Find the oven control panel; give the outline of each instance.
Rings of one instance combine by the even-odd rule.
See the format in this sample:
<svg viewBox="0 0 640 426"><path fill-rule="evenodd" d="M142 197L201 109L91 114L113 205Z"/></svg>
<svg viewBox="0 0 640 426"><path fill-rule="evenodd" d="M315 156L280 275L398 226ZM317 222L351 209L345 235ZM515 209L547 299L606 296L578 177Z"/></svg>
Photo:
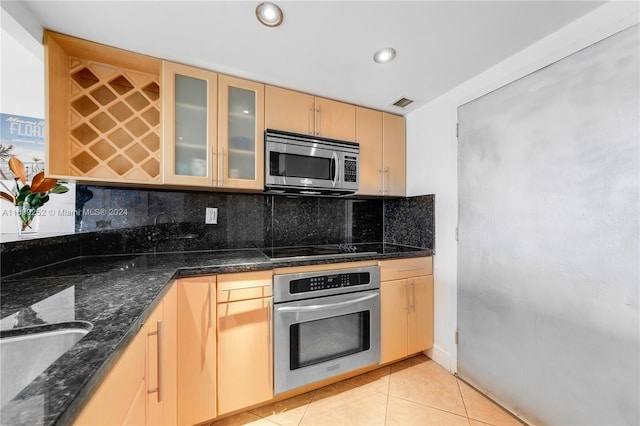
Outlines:
<svg viewBox="0 0 640 426"><path fill-rule="evenodd" d="M370 273L366 272L360 272L356 273L345 273L326 275L318 275L294 280L290 281L290 294L302 293L325 290L369 284L371 281Z"/></svg>
<svg viewBox="0 0 640 426"><path fill-rule="evenodd" d="M369 265L341 268L343 269L321 270L286 274L275 274L273 278L273 300L275 304L290 302L349 293L380 289L380 267L376 265Z"/></svg>

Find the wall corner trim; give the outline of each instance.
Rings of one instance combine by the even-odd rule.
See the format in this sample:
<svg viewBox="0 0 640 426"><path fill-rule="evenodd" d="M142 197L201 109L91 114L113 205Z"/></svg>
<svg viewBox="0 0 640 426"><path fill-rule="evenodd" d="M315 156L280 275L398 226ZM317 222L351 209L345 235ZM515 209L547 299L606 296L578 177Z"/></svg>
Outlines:
<svg viewBox="0 0 640 426"><path fill-rule="evenodd" d="M432 348L424 352L423 353L435 362L444 368L451 373L456 373L451 368L451 359L450 354L445 351L440 347L438 345L434 345Z"/></svg>

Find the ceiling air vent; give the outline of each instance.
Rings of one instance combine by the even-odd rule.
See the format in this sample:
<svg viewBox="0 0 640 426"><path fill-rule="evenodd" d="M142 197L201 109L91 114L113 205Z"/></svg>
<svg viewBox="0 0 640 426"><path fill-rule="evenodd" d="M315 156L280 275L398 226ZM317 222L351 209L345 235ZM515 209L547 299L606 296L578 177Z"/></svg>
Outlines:
<svg viewBox="0 0 640 426"><path fill-rule="evenodd" d="M393 105L399 107L404 108L414 102L413 100L403 97L393 103Z"/></svg>

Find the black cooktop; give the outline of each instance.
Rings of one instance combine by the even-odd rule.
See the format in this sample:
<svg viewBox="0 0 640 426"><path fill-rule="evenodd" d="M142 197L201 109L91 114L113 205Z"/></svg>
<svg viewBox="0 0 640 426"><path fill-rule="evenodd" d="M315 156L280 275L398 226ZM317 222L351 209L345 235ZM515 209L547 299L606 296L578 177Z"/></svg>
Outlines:
<svg viewBox="0 0 640 426"><path fill-rule="evenodd" d="M401 252L422 250L418 248L380 243L346 244L316 245L288 247L278 247L262 249L266 256L273 260L297 259L298 258L319 258L340 255L345 256L352 255L375 254L380 254L392 252Z"/></svg>

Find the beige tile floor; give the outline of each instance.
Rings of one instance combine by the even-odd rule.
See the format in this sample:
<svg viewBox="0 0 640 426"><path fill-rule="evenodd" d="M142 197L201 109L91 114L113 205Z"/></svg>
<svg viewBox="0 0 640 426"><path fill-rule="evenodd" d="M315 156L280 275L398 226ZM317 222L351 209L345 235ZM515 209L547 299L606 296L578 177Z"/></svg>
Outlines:
<svg viewBox="0 0 640 426"><path fill-rule="evenodd" d="M355 425L392 425L405 426L412 425L429 426L433 425L496 426L508 425L523 426L520 422L483 395L454 376L423 354L349 379L276 403L213 422L210 426L231 426L244 425L261 426L316 425L320 426Z"/></svg>

